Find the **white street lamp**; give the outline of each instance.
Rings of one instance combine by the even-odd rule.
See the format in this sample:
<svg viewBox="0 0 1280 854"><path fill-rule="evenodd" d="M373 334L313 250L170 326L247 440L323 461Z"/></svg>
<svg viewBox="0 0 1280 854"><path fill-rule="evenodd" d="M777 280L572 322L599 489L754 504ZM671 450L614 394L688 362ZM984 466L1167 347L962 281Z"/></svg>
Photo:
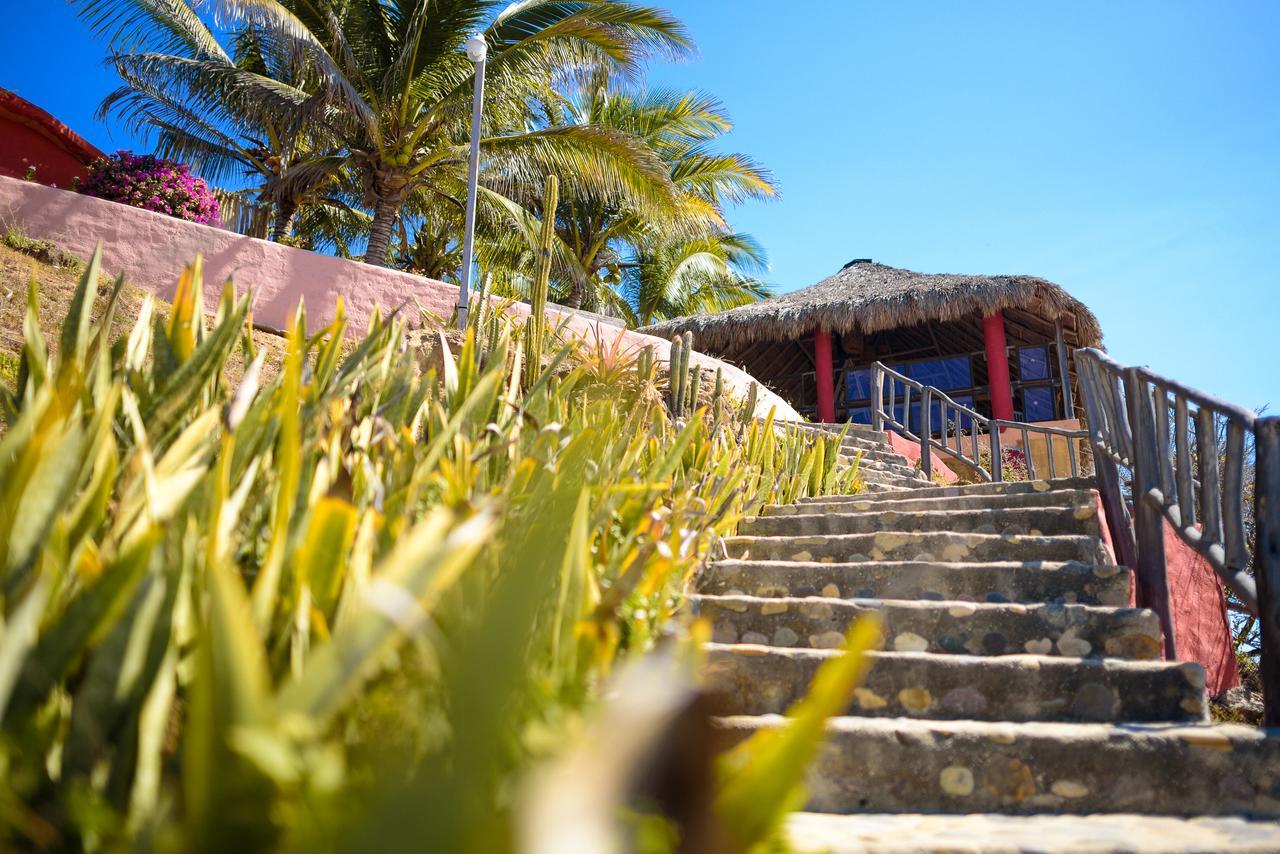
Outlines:
<svg viewBox="0 0 1280 854"><path fill-rule="evenodd" d="M465 330L467 325L469 295L473 271L475 218L476 212L480 137L487 49L487 42L482 34L474 33L465 43L467 57L476 64L468 176L468 191L464 227L464 252L457 312L459 329Z"/></svg>

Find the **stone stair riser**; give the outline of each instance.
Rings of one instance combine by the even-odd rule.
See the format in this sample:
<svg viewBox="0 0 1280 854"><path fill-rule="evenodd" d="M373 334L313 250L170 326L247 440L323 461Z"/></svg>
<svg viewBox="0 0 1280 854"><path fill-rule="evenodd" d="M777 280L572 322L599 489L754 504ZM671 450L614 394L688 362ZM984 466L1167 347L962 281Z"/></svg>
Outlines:
<svg viewBox="0 0 1280 854"><path fill-rule="evenodd" d="M853 562L872 560L897 560L965 562L1044 560L1093 562L1102 558L1099 539L1087 536L1037 536L936 532L921 533L885 531L865 534L770 537L735 536L723 540L728 556L736 559Z"/></svg>
<svg viewBox="0 0 1280 854"><path fill-rule="evenodd" d="M808 784L810 810L824 812L1070 813L1128 813L1176 815L1242 815L1280 819L1280 797L1276 769L1280 767L1280 740L1243 726L1187 727L1087 724L1024 724L841 718L829 723L827 740L810 769ZM765 728L782 725L782 718L736 718L720 721L722 737L727 745Z"/></svg>
<svg viewBox="0 0 1280 854"><path fill-rule="evenodd" d="M932 484L921 470L898 463L869 460L863 460L858 463L860 473L869 473L876 472L895 475L920 482L921 486L928 487ZM843 456L839 459L846 465L854 465L855 457Z"/></svg>
<svg viewBox="0 0 1280 854"><path fill-rule="evenodd" d="M944 510L904 512L898 511L757 516L744 519L739 527L739 534L758 536L801 536L873 533L878 531L915 532L923 531L1048 536L1067 534L1074 535L1099 536L1096 508L1091 504L1074 507L1015 508L1001 511L979 510Z"/></svg>
<svg viewBox="0 0 1280 854"><path fill-rule="evenodd" d="M1064 478L1052 481L1043 480L1001 483L987 483L941 486L925 486L911 496L916 499L927 498L981 495L1007 495L1069 490L1087 490L1095 488L1090 478ZM839 497L824 496L799 499L798 504L833 501ZM855 500L861 496L849 496Z"/></svg>
<svg viewBox="0 0 1280 854"><path fill-rule="evenodd" d="M1023 655L988 658L917 653L872 653L873 665L863 685L857 689L845 714L878 717L908 717L942 720L1101 722L1202 722L1207 711L1203 669L1194 664L1085 660ZM779 649L750 645L726 646L711 644L707 666L710 680L726 713L744 715L779 714L804 697L819 666L840 653L832 650Z"/></svg>
<svg viewBox="0 0 1280 854"><path fill-rule="evenodd" d="M697 589L707 594L772 596L781 588L796 596L821 596L833 589L843 598L942 601L1046 603L1059 602L1124 607L1130 602L1131 573L1125 568L1076 562L998 562L967 564L912 561L845 563L745 561L728 560L707 565L698 576Z"/></svg>
<svg viewBox="0 0 1280 854"><path fill-rule="evenodd" d="M759 598L759 588L754 596L695 596L691 603L696 613L712 622L714 642L725 644L766 644L776 647L832 648L858 617L877 612L883 621L884 648L901 652L927 652L952 655L993 656L1024 654L1145 660L1158 660L1161 650L1159 623L1155 613L1147 609L1103 608L1076 605L850 600L827 598ZM834 585L824 592L838 595L839 589Z"/></svg>
<svg viewBox="0 0 1280 854"><path fill-rule="evenodd" d="M923 498L917 498L915 494L886 496L872 496L864 494L807 501L801 504L783 505L765 505L760 515L773 516L803 515L818 513L850 513L886 511L903 512L974 510L1000 511L1035 507L1096 505L1092 492L1080 490L1064 490L1041 493L1025 493L1009 495L981 495Z"/></svg>

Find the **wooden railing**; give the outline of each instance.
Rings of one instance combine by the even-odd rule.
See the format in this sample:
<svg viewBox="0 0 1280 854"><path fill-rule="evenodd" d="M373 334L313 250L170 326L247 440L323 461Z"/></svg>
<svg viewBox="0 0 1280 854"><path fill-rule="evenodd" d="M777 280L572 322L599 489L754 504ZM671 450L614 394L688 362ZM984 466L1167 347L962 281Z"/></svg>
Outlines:
<svg viewBox="0 0 1280 854"><path fill-rule="evenodd" d="M1165 519L1182 540L1208 562L1245 611L1258 619L1261 640L1260 661L1265 706L1264 725L1280 727L1280 418L1265 418L1142 368L1123 366L1096 349L1080 349L1074 354L1097 464L1099 488L1118 548L1130 554L1120 559L1136 571L1139 602L1160 614L1168 658L1176 657L1164 548ZM1248 473L1253 472L1252 538L1245 504ZM1127 484L1132 494L1132 520L1122 491Z"/></svg>
<svg viewBox="0 0 1280 854"><path fill-rule="evenodd" d="M873 428L884 431L886 424L908 439L919 442L921 467L931 477L933 451L937 450L963 462L985 482L1018 479L1015 471L1006 466L1002 433L1013 433L1021 438L1021 451L1025 459L1027 480L1087 474L1081 461L1079 445L1088 438L1089 432L986 417L955 401L942 391L914 380L876 361L872 366L871 405ZM1043 437L1046 457L1044 471L1038 468L1033 450L1032 436ZM920 409L919 433L910 428L913 392ZM935 402L941 424L933 424ZM984 444L989 457L984 465L982 450ZM899 406L902 412L902 420L895 415Z"/></svg>

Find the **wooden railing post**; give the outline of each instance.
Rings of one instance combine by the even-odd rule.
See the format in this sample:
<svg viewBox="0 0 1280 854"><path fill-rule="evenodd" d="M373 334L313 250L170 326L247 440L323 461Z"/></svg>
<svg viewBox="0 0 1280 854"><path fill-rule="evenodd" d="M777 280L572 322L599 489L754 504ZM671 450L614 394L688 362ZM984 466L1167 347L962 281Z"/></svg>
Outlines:
<svg viewBox="0 0 1280 854"><path fill-rule="evenodd" d="M992 421L989 426L989 439L991 458L991 476L993 482L1003 482L1003 465L1000 432L1000 422ZM975 422L973 428L976 434L978 426Z"/></svg>
<svg viewBox="0 0 1280 854"><path fill-rule="evenodd" d="M1165 657L1171 661L1177 657L1164 551L1164 526L1162 514L1153 504L1151 493L1159 491L1159 466L1152 399L1137 368L1130 368L1125 373L1126 391L1125 395L1133 438L1132 462L1134 477L1133 489L1134 521L1137 555L1138 604L1156 611L1160 620L1165 642Z"/></svg>
<svg viewBox="0 0 1280 854"><path fill-rule="evenodd" d="M1254 425L1256 456L1255 481L1255 547L1254 558L1261 640L1260 667L1265 707L1263 726L1280 728L1280 417L1259 418Z"/></svg>
<svg viewBox="0 0 1280 854"><path fill-rule="evenodd" d="M922 469L927 477L932 477L931 453L932 419L931 415L932 393L932 387L926 385L921 392L921 423L920 434L921 456L920 460ZM909 423L909 410L904 417Z"/></svg>
<svg viewBox="0 0 1280 854"><path fill-rule="evenodd" d="M884 374L879 362L875 362L872 368L872 382L871 387L873 403L872 408L872 426L877 431L884 431L883 396Z"/></svg>

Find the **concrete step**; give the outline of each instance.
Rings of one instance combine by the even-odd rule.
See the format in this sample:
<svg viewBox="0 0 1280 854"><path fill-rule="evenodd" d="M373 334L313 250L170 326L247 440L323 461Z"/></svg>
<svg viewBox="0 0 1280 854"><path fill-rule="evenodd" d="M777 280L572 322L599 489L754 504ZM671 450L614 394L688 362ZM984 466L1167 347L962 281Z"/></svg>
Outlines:
<svg viewBox="0 0 1280 854"><path fill-rule="evenodd" d="M789 647L827 648L836 644L856 618L874 612L881 614L886 648L903 652L925 652L955 655L994 656L1025 653L1071 657L1101 657L1146 660L1158 659L1161 651L1160 628L1155 612L1145 609L1056 604L1018 604L786 597L785 588L777 588L782 599L757 596L692 596L689 602L696 613L712 622L714 642L725 644L744 643ZM840 590L833 584L827 592L838 594Z"/></svg>
<svg viewBox="0 0 1280 854"><path fill-rule="evenodd" d="M794 596L829 596L858 599L1042 603L1066 603L1126 607L1130 602L1131 572L1125 568L1086 561L992 561L986 562L886 561L842 562L729 560L710 563L700 571L695 585L700 593L715 595L748 594L769 597L784 589Z"/></svg>
<svg viewBox="0 0 1280 854"><path fill-rule="evenodd" d="M1249 820L1237 817L1188 818L1126 814L1012 816L979 813L970 815L880 814L838 815L815 813L795 813L787 819L786 834L793 849L801 854L920 854L924 852L983 852L987 854L1019 854L1052 851L1058 854L1196 854L1274 854L1280 834L1280 823Z"/></svg>
<svg viewBox="0 0 1280 854"><path fill-rule="evenodd" d="M1092 478L1082 477L1080 478L1065 478L1051 481L1047 480L969 484L948 486L932 486L926 487L913 494L912 498L919 499L983 495L1007 495L1049 492L1055 490L1087 490L1095 488L1095 484ZM797 504L826 503L842 500L838 495L800 499ZM848 496L848 500L863 500L865 496L854 495Z"/></svg>
<svg viewBox="0 0 1280 854"><path fill-rule="evenodd" d="M1036 655L976 656L905 652L870 653L874 663L863 685L855 690L846 714L876 717L906 717L948 720L1094 722L1200 722L1206 719L1207 703L1203 668L1199 664L1052 657ZM843 653L834 649L781 648L751 644L711 644L707 644L707 677L726 713L742 715L780 714L807 694L814 675L823 663ZM815 635L809 642L824 643L824 635ZM828 643L834 645L839 634L832 632Z"/></svg>
<svg viewBox="0 0 1280 854"><path fill-rule="evenodd" d="M863 459L859 464L859 471L864 472L883 472L921 481L926 484L931 484L922 471L900 460L889 460ZM855 458L851 455L842 455L841 460L847 465L853 465Z"/></svg>
<svg viewBox="0 0 1280 854"><path fill-rule="evenodd" d="M866 439L846 439L844 444L840 446L841 455L852 458L859 455L863 456L863 462L890 462L894 465L915 467L906 458L882 443L870 442Z"/></svg>
<svg viewBox="0 0 1280 854"><path fill-rule="evenodd" d="M871 481L863 480L863 495L873 494L878 495L911 491L919 487L918 484L905 485L891 484L882 484Z"/></svg>
<svg viewBox="0 0 1280 854"><path fill-rule="evenodd" d="M1093 493L1086 490L1054 490L1040 493L1022 493L918 498L914 492L908 495L870 496L863 494L810 499L798 504L766 505L760 513L766 516L781 516L820 513L852 513L882 511L909 512L924 512L936 510L983 510L998 511L1036 507L1063 506L1079 507L1096 504Z"/></svg>
<svg viewBox="0 0 1280 854"><path fill-rule="evenodd" d="M891 472L880 471L873 469L859 471L859 479L863 482L864 486L883 485L893 488L913 490L928 486L928 482L915 477Z"/></svg>
<svg viewBox="0 0 1280 854"><path fill-rule="evenodd" d="M734 536L723 540L729 558L758 560L831 561L848 562L894 560L969 562L1044 560L1093 562L1104 559L1098 537L1077 535L1043 536L940 532L910 532L882 531L862 534L764 537L758 536Z"/></svg>
<svg viewBox="0 0 1280 854"><path fill-rule="evenodd" d="M798 536L873 533L881 531L904 532L940 532L1039 535L1071 534L1093 536L1099 535L1096 505L1090 504L1073 506L1010 508L997 512L987 509L903 511L887 510L845 513L823 513L788 515L766 515L744 518L739 527L740 535L763 536Z"/></svg>
<svg viewBox="0 0 1280 854"><path fill-rule="evenodd" d="M845 717L830 720L827 739L809 770L809 810L819 812L940 813L1133 813L1167 815L1235 815L1280 819L1280 734L1240 725L1218 725L1022 723ZM782 716L739 716L718 720L719 736L732 744L761 730L784 726ZM1053 850L1051 838L1039 850Z"/></svg>
<svg viewBox="0 0 1280 854"><path fill-rule="evenodd" d="M780 427L791 428L831 435L837 435L844 431L846 436L873 441L877 441L887 444L887 437L884 431L879 431L868 425L850 423L846 424L824 424L793 422L777 422Z"/></svg>

